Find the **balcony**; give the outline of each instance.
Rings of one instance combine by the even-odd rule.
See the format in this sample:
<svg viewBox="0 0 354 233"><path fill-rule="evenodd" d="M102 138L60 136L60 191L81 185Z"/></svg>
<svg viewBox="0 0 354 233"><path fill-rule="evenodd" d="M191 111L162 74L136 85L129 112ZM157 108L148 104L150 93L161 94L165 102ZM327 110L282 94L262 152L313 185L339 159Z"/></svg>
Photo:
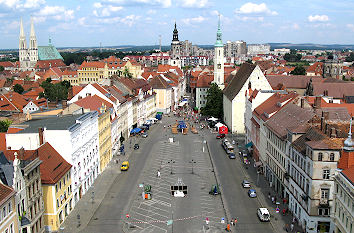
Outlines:
<svg viewBox="0 0 354 233"><path fill-rule="evenodd" d="M290 174L286 172L284 175L284 177L288 182L289 180Z"/></svg>
<svg viewBox="0 0 354 233"><path fill-rule="evenodd" d="M326 198L322 198L321 197L320 202L319 204L323 206L328 206L328 199Z"/></svg>

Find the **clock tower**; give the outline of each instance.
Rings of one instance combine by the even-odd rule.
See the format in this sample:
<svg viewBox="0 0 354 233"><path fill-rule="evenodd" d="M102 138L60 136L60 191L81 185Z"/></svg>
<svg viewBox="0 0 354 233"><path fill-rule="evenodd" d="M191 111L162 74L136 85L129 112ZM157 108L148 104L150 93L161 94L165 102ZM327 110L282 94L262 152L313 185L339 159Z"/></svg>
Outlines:
<svg viewBox="0 0 354 233"><path fill-rule="evenodd" d="M218 28L217 33L217 37L216 42L214 46L214 78L213 82L217 84L222 91L224 88L224 46L222 42L222 34L220 24L220 16L219 14Z"/></svg>

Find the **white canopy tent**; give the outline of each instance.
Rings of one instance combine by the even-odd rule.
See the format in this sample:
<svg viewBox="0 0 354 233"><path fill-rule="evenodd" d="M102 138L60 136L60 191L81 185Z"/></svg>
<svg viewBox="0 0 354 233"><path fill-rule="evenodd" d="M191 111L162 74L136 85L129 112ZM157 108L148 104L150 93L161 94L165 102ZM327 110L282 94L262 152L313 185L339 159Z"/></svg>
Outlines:
<svg viewBox="0 0 354 233"><path fill-rule="evenodd" d="M209 121L217 121L218 119L219 118L212 117L207 119Z"/></svg>
<svg viewBox="0 0 354 233"><path fill-rule="evenodd" d="M215 123L215 127L218 128L222 126L223 126L225 125L219 122L216 124Z"/></svg>

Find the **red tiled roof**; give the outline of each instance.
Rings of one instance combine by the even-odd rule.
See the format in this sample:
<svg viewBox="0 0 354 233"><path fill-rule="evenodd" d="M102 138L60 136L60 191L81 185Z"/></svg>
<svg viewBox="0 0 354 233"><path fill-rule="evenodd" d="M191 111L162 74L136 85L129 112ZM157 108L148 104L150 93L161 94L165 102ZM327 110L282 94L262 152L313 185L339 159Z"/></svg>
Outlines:
<svg viewBox="0 0 354 233"><path fill-rule="evenodd" d="M0 150L2 151L6 150L6 133L2 132L0 132Z"/></svg>
<svg viewBox="0 0 354 233"><path fill-rule="evenodd" d="M0 66L5 67L3 68L10 67L15 67L15 64L11 62L7 61L2 61L1 63L0 61Z"/></svg>
<svg viewBox="0 0 354 233"><path fill-rule="evenodd" d="M64 60L59 59L56 59L52 60L38 60L35 66L36 69L48 69L52 67L64 67L66 66L64 62L62 61Z"/></svg>
<svg viewBox="0 0 354 233"><path fill-rule="evenodd" d="M209 88L211 83L214 79L214 75L212 74L202 74L200 75L199 75L196 86L198 88Z"/></svg>
<svg viewBox="0 0 354 233"><path fill-rule="evenodd" d="M11 196L15 195L15 191L10 187L1 183L0 184L0 205L3 205Z"/></svg>
<svg viewBox="0 0 354 233"><path fill-rule="evenodd" d="M84 68L88 67L99 68L103 68L105 67L105 63L103 62L98 61L94 61L90 62L84 61L79 68L81 71L83 67Z"/></svg>
<svg viewBox="0 0 354 233"><path fill-rule="evenodd" d="M16 133L23 130L23 128L19 128L13 127L10 126L7 131L8 134L11 134Z"/></svg>
<svg viewBox="0 0 354 233"><path fill-rule="evenodd" d="M293 75L266 75L266 77L273 89L279 84L283 84L286 88L288 88L305 89L307 85L310 81L312 78L312 83L316 83L324 81L323 80L323 78L319 76L313 76Z"/></svg>
<svg viewBox="0 0 354 233"><path fill-rule="evenodd" d="M315 62L315 63L307 68L306 72L309 73L314 73L316 75L322 75L323 73L323 63L321 62Z"/></svg>
<svg viewBox="0 0 354 233"><path fill-rule="evenodd" d="M354 166L351 167L346 169L345 168L342 172L342 173L354 186Z"/></svg>
<svg viewBox="0 0 354 233"><path fill-rule="evenodd" d="M46 143L41 146L37 149L38 155L39 158L42 162L40 166L40 170L41 180L43 184L55 184L71 169L72 165L67 162L47 141Z"/></svg>
<svg viewBox="0 0 354 233"><path fill-rule="evenodd" d="M157 75L159 76L156 76L150 80L150 86L151 84L152 88L157 89L166 89L171 87L169 83L162 77L160 76L162 75Z"/></svg>
<svg viewBox="0 0 354 233"><path fill-rule="evenodd" d="M281 109L284 105L280 106L276 103L288 103L295 99L295 98L299 95L294 92L291 92L287 94L282 94L276 93L274 94L256 108L253 112L257 117L261 119L265 122L272 117L273 114Z"/></svg>
<svg viewBox="0 0 354 233"><path fill-rule="evenodd" d="M38 88L39 86L39 82L36 81L19 79L20 80L13 80L12 86L13 86L17 84L21 85L24 89L26 91L33 88Z"/></svg>
<svg viewBox="0 0 354 233"><path fill-rule="evenodd" d="M313 95L317 96L321 95L330 96L334 98L342 99L345 96L352 96L354 92L353 93L354 87L354 82L334 83L325 83L327 82L321 83L317 82L313 83Z"/></svg>
<svg viewBox="0 0 354 233"><path fill-rule="evenodd" d="M24 107L27 105L28 101L21 95L16 92L8 92L10 93L0 95L0 110L5 111L22 111L23 107Z"/></svg>
<svg viewBox="0 0 354 233"><path fill-rule="evenodd" d="M114 105L105 100L101 98L96 95L92 96L87 96L84 98L77 100L79 101L73 102L79 106L83 107L85 109L89 109L92 111L96 111L100 113L102 113L101 110L102 105L105 105L107 109L114 107L112 106Z"/></svg>

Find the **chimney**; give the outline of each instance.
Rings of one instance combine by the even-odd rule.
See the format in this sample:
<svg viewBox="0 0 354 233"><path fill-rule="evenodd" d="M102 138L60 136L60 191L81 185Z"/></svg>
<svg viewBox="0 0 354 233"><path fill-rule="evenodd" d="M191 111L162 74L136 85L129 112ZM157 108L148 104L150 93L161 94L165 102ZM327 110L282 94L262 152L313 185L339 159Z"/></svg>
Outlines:
<svg viewBox="0 0 354 233"><path fill-rule="evenodd" d="M39 146L43 145L44 143L44 129L40 127L39 129L38 127L39 142Z"/></svg>
<svg viewBox="0 0 354 233"><path fill-rule="evenodd" d="M320 96L316 96L315 99L314 105L315 109L320 109L321 107L321 97Z"/></svg>
<svg viewBox="0 0 354 233"><path fill-rule="evenodd" d="M21 147L18 152L19 156L19 160L24 160L24 155L25 151L23 147Z"/></svg>
<svg viewBox="0 0 354 233"><path fill-rule="evenodd" d="M300 104L300 107L303 108L304 108L304 98L301 98L300 102L301 100Z"/></svg>
<svg viewBox="0 0 354 233"><path fill-rule="evenodd" d="M330 137L332 138L336 138L336 129L333 127L332 126L331 131Z"/></svg>

